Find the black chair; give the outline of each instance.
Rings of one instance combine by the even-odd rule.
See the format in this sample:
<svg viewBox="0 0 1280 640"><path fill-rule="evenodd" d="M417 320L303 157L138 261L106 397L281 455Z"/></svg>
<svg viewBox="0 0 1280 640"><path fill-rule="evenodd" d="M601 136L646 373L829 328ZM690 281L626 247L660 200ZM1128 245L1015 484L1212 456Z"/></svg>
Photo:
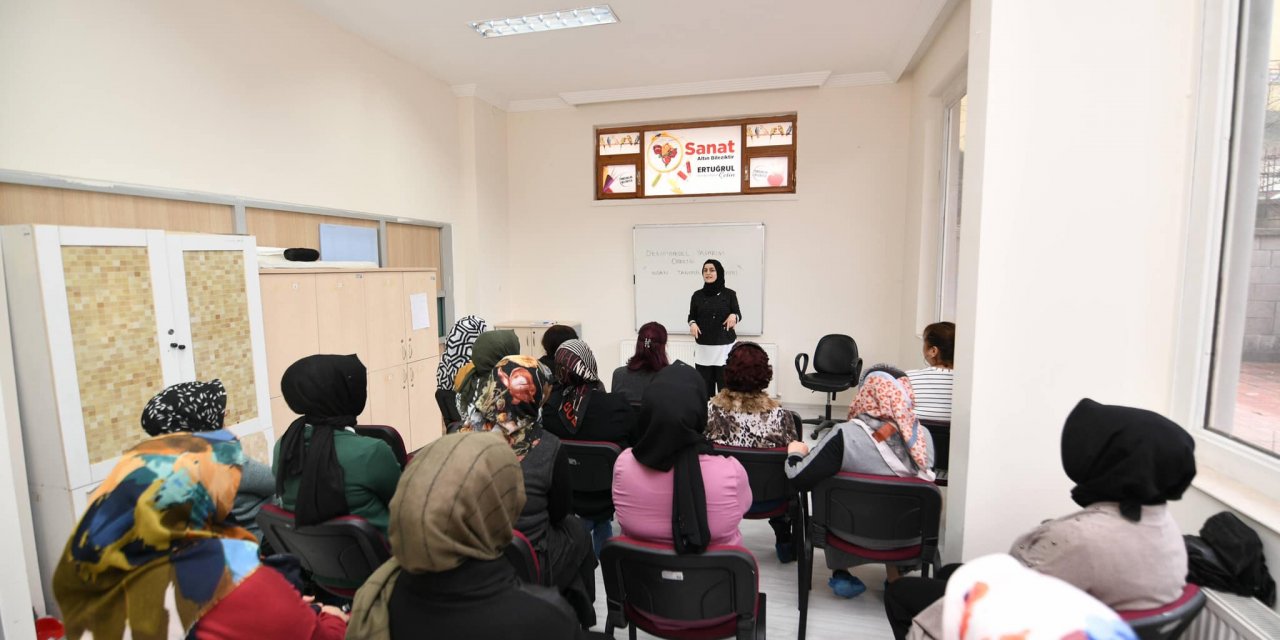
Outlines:
<svg viewBox="0 0 1280 640"><path fill-rule="evenodd" d="M671 545L655 544L619 536L606 541L601 554L602 574L607 596L607 615L605 633L611 637L614 629L630 626L629 637L635 640L638 628L658 637L679 640L730 638L745 640L765 638L766 595L759 592L758 569L753 555L743 547L714 545L699 555L677 555Z"/></svg>
<svg viewBox="0 0 1280 640"><path fill-rule="evenodd" d="M293 513L268 503L262 507L256 519L265 537L276 552L296 556L315 583L326 591L341 598L351 599L360 585L391 555L387 541L381 532L359 516L342 516L317 525L297 527Z"/></svg>
<svg viewBox="0 0 1280 640"><path fill-rule="evenodd" d="M621 452L621 447L616 443L604 441L562 440L562 445L565 449L569 465L574 497L574 510L577 515L586 517L606 509L612 511L612 488L613 468L617 458Z"/></svg>
<svg viewBox="0 0 1280 640"><path fill-rule="evenodd" d="M435 393L435 399L440 409L443 421L447 426L461 421L461 416L456 403L456 391L449 389L438 389Z"/></svg>
<svg viewBox="0 0 1280 640"><path fill-rule="evenodd" d="M746 513L743 519L765 519L790 514L792 527L792 542L799 557L806 545L805 538L808 521L807 495L793 487L785 472L787 453L786 448L756 449L715 445L715 452L737 459L746 471L754 502L777 502L778 506L770 510ZM806 591L803 580L806 570L802 562L797 562L797 578L801 594ZM804 619L802 618L798 637L803 639L805 634Z"/></svg>
<svg viewBox="0 0 1280 640"><path fill-rule="evenodd" d="M948 486L949 451L951 428L949 421L927 420L921 419L920 423L930 431L934 445L934 470L938 472L936 482L938 486Z"/></svg>
<svg viewBox="0 0 1280 640"><path fill-rule="evenodd" d="M513 529L513 540L504 550L504 557L514 566L518 578L523 582L530 584L541 584L542 580L539 561L536 552L531 543L523 533Z"/></svg>
<svg viewBox="0 0 1280 640"><path fill-rule="evenodd" d="M1207 599L1205 595L1197 585L1189 583L1184 586L1182 595L1174 602L1159 608L1147 610L1133 610L1117 612L1130 626L1141 640L1175 640L1183 634L1204 607Z"/></svg>
<svg viewBox="0 0 1280 640"><path fill-rule="evenodd" d="M403 438L399 432L392 427L384 425L358 425L353 428L357 434L361 436L375 438L381 440L389 445L402 470L410 459L407 453Z"/></svg>
<svg viewBox="0 0 1280 640"><path fill-rule="evenodd" d="M925 577L940 568L939 535L942 499L941 492L934 483L921 479L842 472L818 483L812 490L813 505L807 544L799 560L805 567L800 594L800 625L803 630L807 620L808 590L812 581L813 547L823 548L827 566L832 570L873 563L883 563L897 565L921 564Z"/></svg>
<svg viewBox="0 0 1280 640"><path fill-rule="evenodd" d="M798 354L794 362L802 386L811 390L826 393L825 417L803 420L807 424L819 425L813 432L813 438L817 437L819 432L835 424L831 417L831 405L837 394L855 386L861 374L862 364L856 341L851 336L836 334L829 334L820 339L815 349L812 363L814 368L812 373L807 372L810 361L809 355L805 353Z"/></svg>

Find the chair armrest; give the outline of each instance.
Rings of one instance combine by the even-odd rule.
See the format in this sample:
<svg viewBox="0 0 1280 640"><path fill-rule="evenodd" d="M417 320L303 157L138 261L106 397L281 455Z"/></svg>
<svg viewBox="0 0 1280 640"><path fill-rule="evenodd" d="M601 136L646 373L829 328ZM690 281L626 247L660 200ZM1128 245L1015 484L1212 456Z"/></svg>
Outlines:
<svg viewBox="0 0 1280 640"><path fill-rule="evenodd" d="M809 362L809 355L806 353L799 353L795 359L795 366L798 376L803 377L806 373Z"/></svg>

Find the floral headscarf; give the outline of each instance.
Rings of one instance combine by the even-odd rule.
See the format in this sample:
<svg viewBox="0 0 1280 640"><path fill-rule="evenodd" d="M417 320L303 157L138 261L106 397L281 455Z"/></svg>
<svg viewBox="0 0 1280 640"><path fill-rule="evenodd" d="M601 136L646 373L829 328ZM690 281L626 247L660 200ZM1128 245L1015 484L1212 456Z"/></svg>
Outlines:
<svg viewBox="0 0 1280 640"><path fill-rule="evenodd" d="M125 453L104 482L91 496L91 502L68 542L53 577L53 591L65 618L68 639L88 634L100 638L151 638L184 637L204 614L258 568L258 546L251 532L226 522L238 488L245 459L240 443L227 431L169 434L143 441Z"/></svg>
<svg viewBox="0 0 1280 640"><path fill-rule="evenodd" d="M152 398L145 407L141 416L141 426L151 437L167 433L216 431L222 429L227 402L227 395L223 383L216 378L208 382L194 381L175 384L165 389Z"/></svg>
<svg viewBox="0 0 1280 640"><path fill-rule="evenodd" d="M931 467L926 440L921 436L921 428L914 412L914 394L909 379L905 376L896 379L886 371L872 371L865 378L849 409L849 419L865 415L885 423L872 434L877 442L884 442L895 435L901 439L919 470L927 473Z"/></svg>
<svg viewBox="0 0 1280 640"><path fill-rule="evenodd" d="M564 388L562 399L559 406L555 407L570 432L576 432L579 420L586 411L588 399L591 391L599 387L600 383L594 354L586 343L576 338L563 342L555 354L555 381Z"/></svg>
<svg viewBox="0 0 1280 640"><path fill-rule="evenodd" d="M483 381L475 401L475 411L466 420L460 431L495 431L504 435L518 459L522 459L539 442L542 434L541 410L551 392L550 373L535 358L528 356L509 356L496 364L488 377Z"/></svg>

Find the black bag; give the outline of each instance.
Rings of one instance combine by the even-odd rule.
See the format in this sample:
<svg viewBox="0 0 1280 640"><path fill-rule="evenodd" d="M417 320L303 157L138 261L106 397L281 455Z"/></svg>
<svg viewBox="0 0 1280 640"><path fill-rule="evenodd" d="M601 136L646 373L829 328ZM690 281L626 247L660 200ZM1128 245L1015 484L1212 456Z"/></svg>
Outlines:
<svg viewBox="0 0 1280 640"><path fill-rule="evenodd" d="M308 248L291 248L284 251L284 258L289 261L308 262L318 261L320 255L317 250Z"/></svg>
<svg viewBox="0 0 1280 640"><path fill-rule="evenodd" d="M1221 512L1208 519L1200 532L1200 536L1183 536L1187 547L1189 570L1188 581L1198 585L1257 599L1268 606L1274 606L1276 599L1275 582L1267 568L1260 538L1255 532L1231 512Z"/></svg>

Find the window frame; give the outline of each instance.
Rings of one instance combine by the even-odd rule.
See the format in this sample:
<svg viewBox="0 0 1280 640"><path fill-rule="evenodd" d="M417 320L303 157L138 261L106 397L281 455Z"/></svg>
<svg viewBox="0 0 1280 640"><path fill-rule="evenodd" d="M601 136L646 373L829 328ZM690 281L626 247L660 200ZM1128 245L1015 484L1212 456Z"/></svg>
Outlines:
<svg viewBox="0 0 1280 640"><path fill-rule="evenodd" d="M1171 393L1171 414L1197 441L1197 461L1202 472L1193 484L1225 502L1243 504L1241 494L1257 488L1280 486L1280 458L1215 431L1208 426L1233 411L1241 357L1239 350L1244 329L1244 313L1235 318L1222 312L1247 299L1253 215L1255 211L1260 169L1273 0L1239 0L1225 3L1204 2L1197 100L1193 116L1195 127L1188 144L1192 147L1181 294L1177 342L1169 364L1174 372ZM1247 514L1254 518L1280 524L1280 512ZM1223 494L1223 486L1231 486L1230 495Z"/></svg>
<svg viewBox="0 0 1280 640"><path fill-rule="evenodd" d="M615 200L655 200L677 198L731 197L767 194L797 194L797 155L799 132L798 113L792 112L759 116L696 121L600 126L594 127L592 139L594 201ZM736 125L740 130L742 145L739 155L740 192L716 193L646 195L646 187L643 137L646 131L719 127ZM788 161L788 173L786 186L750 188L749 183L750 160L759 157L786 157ZM788 145L764 146L747 146L746 126L787 120L792 123L792 142ZM637 183L635 193L604 193L601 179L605 166L634 164ZM635 154L603 155L599 154L599 135L634 133L640 136L640 152Z"/></svg>

